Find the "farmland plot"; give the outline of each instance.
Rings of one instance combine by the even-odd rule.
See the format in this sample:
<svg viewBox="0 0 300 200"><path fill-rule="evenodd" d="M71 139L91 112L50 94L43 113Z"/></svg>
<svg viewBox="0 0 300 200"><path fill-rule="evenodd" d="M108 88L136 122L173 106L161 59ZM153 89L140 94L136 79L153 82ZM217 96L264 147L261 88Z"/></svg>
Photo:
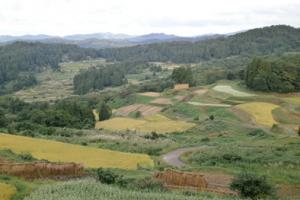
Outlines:
<svg viewBox="0 0 300 200"><path fill-rule="evenodd" d="M153 167L153 162L148 155L142 154L125 153L121 152L103 149L87 147L65 143L41 139L31 138L27 137L4 134L0 134L0 149L10 149L16 153L24 153L22 152L30 153L34 157L40 159L45 159L52 162L70 162L81 163L85 165L85 167L98 168L100 167L107 168L136 169L139 165L147 167Z"/></svg>
<svg viewBox="0 0 300 200"><path fill-rule="evenodd" d="M154 99L154 100L150 102L154 104L165 105L170 105L174 103L169 99L167 98L156 98L158 99Z"/></svg>
<svg viewBox="0 0 300 200"><path fill-rule="evenodd" d="M16 188L13 186L8 184L2 183L0 181L0 200L9 200L13 197L16 192Z"/></svg>
<svg viewBox="0 0 300 200"><path fill-rule="evenodd" d="M104 121L96 123L96 128L101 128L109 130L118 131L124 131L128 130L133 131L138 131L142 132L149 133L154 131L158 133L167 133L180 131L184 131L193 127L195 124L182 121L173 120L166 117L162 115L157 114L155 115L148 116L143 119L135 119L125 118L119 117Z"/></svg>
<svg viewBox="0 0 300 200"><path fill-rule="evenodd" d="M257 102L252 102L250 103L241 104L237 106L236 107L248 113L255 119L256 123L270 127L274 124L277 124L277 121L273 118L272 111L280 106L271 103Z"/></svg>
<svg viewBox="0 0 300 200"><path fill-rule="evenodd" d="M155 114L161 111L162 109L161 107L148 105L142 104L135 104L133 105L122 107L116 110L115 113L117 115L125 117L129 115L130 113L135 112L140 112L142 116L146 116Z"/></svg>
<svg viewBox="0 0 300 200"><path fill-rule="evenodd" d="M247 97L254 96L256 95L240 91L237 90L228 85L218 85L214 87L213 90L220 92L226 93L234 96L241 97Z"/></svg>
<svg viewBox="0 0 300 200"><path fill-rule="evenodd" d="M139 95L150 97L159 97L160 95L160 93L156 92L146 92L142 93L139 93Z"/></svg>

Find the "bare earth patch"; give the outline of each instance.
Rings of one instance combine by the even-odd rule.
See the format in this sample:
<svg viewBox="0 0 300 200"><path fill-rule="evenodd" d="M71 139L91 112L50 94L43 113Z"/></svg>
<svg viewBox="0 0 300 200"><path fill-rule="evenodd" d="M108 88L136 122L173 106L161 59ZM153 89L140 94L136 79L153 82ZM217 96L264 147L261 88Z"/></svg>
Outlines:
<svg viewBox="0 0 300 200"><path fill-rule="evenodd" d="M142 104L133 104L133 105L122 107L116 110L115 113L117 115L127 117L130 113L140 111L142 116L146 116L155 114L161 111L162 109L161 107L148 105Z"/></svg>
<svg viewBox="0 0 300 200"><path fill-rule="evenodd" d="M167 98L158 98L152 101L150 102L154 104L165 105L170 105L174 103L169 99Z"/></svg>

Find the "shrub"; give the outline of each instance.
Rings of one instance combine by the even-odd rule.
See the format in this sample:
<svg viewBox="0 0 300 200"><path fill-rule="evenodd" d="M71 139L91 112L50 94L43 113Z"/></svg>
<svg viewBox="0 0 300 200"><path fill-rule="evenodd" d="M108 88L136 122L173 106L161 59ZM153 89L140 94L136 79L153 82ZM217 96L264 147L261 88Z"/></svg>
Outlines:
<svg viewBox="0 0 300 200"><path fill-rule="evenodd" d="M298 136L300 136L300 125L298 128Z"/></svg>
<svg viewBox="0 0 300 200"><path fill-rule="evenodd" d="M242 161L242 157L238 155L229 153L225 154L222 156L223 159L231 163L233 162Z"/></svg>
<svg viewBox="0 0 300 200"><path fill-rule="evenodd" d="M202 137L201 142L209 142L210 140L210 138L206 137L204 138L203 139Z"/></svg>
<svg viewBox="0 0 300 200"><path fill-rule="evenodd" d="M106 184L113 184L117 182L120 177L120 176L107 169L105 169L99 168L97 171L97 177L100 182Z"/></svg>
<svg viewBox="0 0 300 200"><path fill-rule="evenodd" d="M27 153L22 153L24 154L20 154L19 156L22 160L27 161L34 161L35 159L31 154Z"/></svg>
<svg viewBox="0 0 300 200"><path fill-rule="evenodd" d="M273 190L272 187L267 181L265 176L259 176L255 174L249 173L242 173L236 177L233 181L230 186L231 189L236 190L239 192L242 197L250 198L253 199L257 199L264 198L268 196L273 194Z"/></svg>
<svg viewBox="0 0 300 200"><path fill-rule="evenodd" d="M210 115L209 118L210 120L214 120L215 119L214 115Z"/></svg>
<svg viewBox="0 0 300 200"><path fill-rule="evenodd" d="M159 138L160 137L159 134L158 134L154 131L152 131L150 135L146 135L145 138L148 139L155 140Z"/></svg>
<svg viewBox="0 0 300 200"><path fill-rule="evenodd" d="M97 110L99 113L99 121L103 121L109 119L111 117L112 113L112 111L110 107L104 103L102 103Z"/></svg>

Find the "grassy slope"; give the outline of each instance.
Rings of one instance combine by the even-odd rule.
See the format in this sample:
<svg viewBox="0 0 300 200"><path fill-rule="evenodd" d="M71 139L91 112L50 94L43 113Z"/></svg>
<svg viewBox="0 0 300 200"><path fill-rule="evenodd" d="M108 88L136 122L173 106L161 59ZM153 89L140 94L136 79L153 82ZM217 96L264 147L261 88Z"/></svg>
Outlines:
<svg viewBox="0 0 300 200"><path fill-rule="evenodd" d="M204 200L209 199L221 200L228 199L239 199L232 197L228 198L224 197L212 197L212 195L185 195L178 193L160 192L135 191L120 189L113 186L103 185L92 180L83 180L79 181L74 181L53 185L42 187L29 196L24 200L41 200L39 199L48 200L56 199L63 200L83 200L81 199L90 200L99 200L97 199L106 200L139 200L143 199L152 200L193 200L200 199Z"/></svg>

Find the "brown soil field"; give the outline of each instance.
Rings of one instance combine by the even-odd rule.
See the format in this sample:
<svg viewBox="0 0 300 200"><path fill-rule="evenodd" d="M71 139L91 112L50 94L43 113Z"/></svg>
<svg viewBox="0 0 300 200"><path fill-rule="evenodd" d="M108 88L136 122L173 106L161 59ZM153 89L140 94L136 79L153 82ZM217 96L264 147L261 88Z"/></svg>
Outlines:
<svg viewBox="0 0 300 200"><path fill-rule="evenodd" d="M189 84L175 84L174 89L177 90L182 90L189 89Z"/></svg>
<svg viewBox="0 0 300 200"><path fill-rule="evenodd" d="M219 173L210 173L206 172L202 173L186 172L181 172L168 169L167 171L156 173L154 176L159 179L162 180L167 188L176 189L187 189L201 191L212 192L222 194L237 195L237 193L231 190L230 190L229 186L232 180L232 176L226 175Z"/></svg>
<svg viewBox="0 0 300 200"><path fill-rule="evenodd" d="M165 105L170 105L174 103L169 99L167 98L158 98L152 101L150 102L154 104Z"/></svg>
<svg viewBox="0 0 300 200"><path fill-rule="evenodd" d="M142 116L146 116L155 114L161 111L162 109L161 107L148 105L142 104L133 104L133 105L122 107L116 110L115 113L117 115L127 117L130 113L140 111Z"/></svg>
<svg viewBox="0 0 300 200"><path fill-rule="evenodd" d="M17 176L31 179L34 178L47 178L64 177L68 177L72 176L73 177L82 176L84 167L82 164L68 163L59 164L51 163L45 163L38 162L34 163L0 163L0 174Z"/></svg>

